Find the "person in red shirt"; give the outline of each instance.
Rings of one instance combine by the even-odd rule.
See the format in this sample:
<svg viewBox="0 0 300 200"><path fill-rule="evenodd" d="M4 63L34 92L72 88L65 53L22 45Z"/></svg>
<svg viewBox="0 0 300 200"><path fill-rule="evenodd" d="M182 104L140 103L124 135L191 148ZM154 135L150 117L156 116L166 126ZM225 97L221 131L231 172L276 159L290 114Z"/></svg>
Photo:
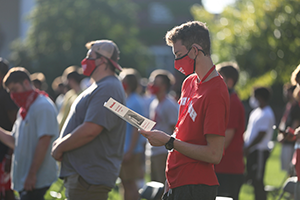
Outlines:
<svg viewBox="0 0 300 200"><path fill-rule="evenodd" d="M197 21L191 21L175 27L166 33L166 41L168 45L172 47L175 58L175 68L187 76L182 86L181 98L179 100L180 108L178 121L174 132L172 136L158 130L148 131L140 130L140 133L147 138L151 145L156 146L164 146L170 151L168 156L166 170L166 181L164 199L173 200L185 199L194 200L214 200L217 193L217 188L219 184L214 169L214 164L218 164L222 157L224 146L224 138L229 116L229 96L227 88L222 78L215 69L210 54L210 42L209 31L204 23Z"/></svg>
<svg viewBox="0 0 300 200"><path fill-rule="evenodd" d="M226 129L225 134L225 153L222 158L221 162L217 165L215 165L215 171L217 175L220 185L218 189L218 195L222 196L231 197L235 200L238 200L239 196L239 192L241 187L243 183L244 171L245 167L243 157L243 147L244 145L243 134L245 130L245 112L244 107L242 103L234 90L234 87L238 80L239 76L239 68L237 64L232 62L223 62L216 66L217 70L223 78L228 88L229 93L230 97L230 109L229 122Z"/></svg>

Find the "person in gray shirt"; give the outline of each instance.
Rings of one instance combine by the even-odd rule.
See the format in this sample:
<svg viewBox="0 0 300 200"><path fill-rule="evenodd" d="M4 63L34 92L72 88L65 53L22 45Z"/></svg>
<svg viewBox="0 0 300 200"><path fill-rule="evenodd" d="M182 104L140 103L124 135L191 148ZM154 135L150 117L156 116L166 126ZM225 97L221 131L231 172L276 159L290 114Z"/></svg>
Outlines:
<svg viewBox="0 0 300 200"><path fill-rule="evenodd" d="M29 73L24 67L15 67L10 69L4 78L3 81L5 88L9 91L13 101L20 107L12 131L7 131L1 128L0 129L0 140L15 151L12 158L12 188L19 192L20 198L22 200L34 199L35 200L44 200L44 195L53 182L57 180L57 166L55 161L51 156L51 148L52 144L59 134L58 123L56 118L57 112L54 104L45 92L35 89L29 77Z"/></svg>
<svg viewBox="0 0 300 200"><path fill-rule="evenodd" d="M123 104L125 103L125 94L121 83L116 75L115 70L123 70L117 62L119 58L119 50L115 43L109 40L98 40L85 44L89 50L86 57L82 62L83 74L90 77L95 82L79 95L72 105L70 112L63 126L59 139L55 141L52 151L52 155L56 160L61 161L61 165L60 178L64 178L64 184L66 188L66 195L69 200L95 199L106 200L110 191L114 186L119 173L120 167L122 161L126 127L126 122L103 106L106 101L111 97Z"/></svg>

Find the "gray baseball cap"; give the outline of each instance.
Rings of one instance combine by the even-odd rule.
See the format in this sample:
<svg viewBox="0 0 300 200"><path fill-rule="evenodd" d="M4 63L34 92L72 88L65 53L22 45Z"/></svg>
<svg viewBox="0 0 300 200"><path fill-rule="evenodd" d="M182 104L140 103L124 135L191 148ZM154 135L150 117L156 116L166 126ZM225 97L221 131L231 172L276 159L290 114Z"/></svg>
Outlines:
<svg viewBox="0 0 300 200"><path fill-rule="evenodd" d="M120 51L119 50L117 46L113 41L109 40L97 40L90 43L91 47L90 49L107 58L111 63L114 67L120 71L122 71L122 67L118 64L119 56Z"/></svg>

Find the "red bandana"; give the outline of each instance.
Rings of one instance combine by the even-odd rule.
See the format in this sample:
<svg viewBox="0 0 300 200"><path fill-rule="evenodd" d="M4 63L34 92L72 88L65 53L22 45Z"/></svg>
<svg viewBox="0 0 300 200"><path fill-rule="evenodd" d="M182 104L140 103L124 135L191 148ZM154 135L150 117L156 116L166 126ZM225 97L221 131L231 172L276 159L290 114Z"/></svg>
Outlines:
<svg viewBox="0 0 300 200"><path fill-rule="evenodd" d="M31 90L23 92L13 92L10 94L13 101L20 107L19 111L22 118L25 119L25 118L30 107L34 101L35 101L39 94L41 94L47 96L49 95L46 92L35 89L36 90Z"/></svg>

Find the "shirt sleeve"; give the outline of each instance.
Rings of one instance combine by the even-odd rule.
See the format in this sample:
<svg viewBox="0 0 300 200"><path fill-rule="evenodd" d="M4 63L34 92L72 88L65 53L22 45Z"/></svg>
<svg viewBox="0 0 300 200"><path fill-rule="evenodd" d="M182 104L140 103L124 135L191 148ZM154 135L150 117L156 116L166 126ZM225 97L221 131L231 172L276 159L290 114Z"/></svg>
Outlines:
<svg viewBox="0 0 300 200"><path fill-rule="evenodd" d="M87 122L91 122L99 125L110 131L116 124L118 121L119 117L104 106L104 103L108 101L108 99L113 96L111 95L110 95L104 91L97 91L91 98L87 110L84 121ZM115 100L120 101L120 100L113 97Z"/></svg>
<svg viewBox="0 0 300 200"><path fill-rule="evenodd" d="M214 134L216 135L225 136L225 131L227 127L229 113L229 102L227 102L224 95L219 94L215 94L210 96L211 97L207 99L207 104L205 112L204 127L204 135L209 134Z"/></svg>
<svg viewBox="0 0 300 200"><path fill-rule="evenodd" d="M50 105L45 104L43 107L43 109L38 109L34 114L35 119L36 123L36 127L38 138L39 138L46 135L51 136L57 137L59 134L58 122L57 120L55 107Z"/></svg>

